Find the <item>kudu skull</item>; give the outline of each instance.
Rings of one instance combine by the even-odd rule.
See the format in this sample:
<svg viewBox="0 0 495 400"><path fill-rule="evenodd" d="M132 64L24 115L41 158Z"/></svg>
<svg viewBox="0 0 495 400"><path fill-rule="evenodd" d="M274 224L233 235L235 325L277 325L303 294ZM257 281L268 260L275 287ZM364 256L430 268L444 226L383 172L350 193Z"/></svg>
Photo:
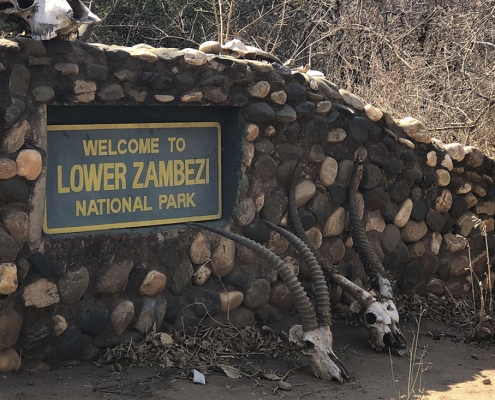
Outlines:
<svg viewBox="0 0 495 400"><path fill-rule="evenodd" d="M57 37L65 39L71 39L75 37L78 28L84 24L97 24L102 21L93 13L79 0L0 0L0 32L6 34L13 35L26 34L37 40L49 40Z"/></svg>

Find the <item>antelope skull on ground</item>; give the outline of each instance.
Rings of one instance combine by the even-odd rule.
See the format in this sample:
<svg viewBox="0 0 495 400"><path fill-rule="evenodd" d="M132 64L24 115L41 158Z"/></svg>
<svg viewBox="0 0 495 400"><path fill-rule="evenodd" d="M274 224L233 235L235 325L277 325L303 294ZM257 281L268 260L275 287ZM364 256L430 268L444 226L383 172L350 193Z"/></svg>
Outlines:
<svg viewBox="0 0 495 400"><path fill-rule="evenodd" d="M330 300L328 291L321 267L316 263L309 267L316 296L316 310L312 305L300 282L289 267L277 256L262 245L242 236L213 227L194 223L192 225L211 231L235 241L248 248L268 262L277 272L292 293L301 323L292 327L289 333L289 338L302 348L302 352L309 357L310 366L315 376L327 380L335 379L341 383L350 376L333 351L333 338L330 328L331 321L330 306Z"/></svg>
<svg viewBox="0 0 495 400"><path fill-rule="evenodd" d="M0 32L6 33L11 35L26 34L37 40L48 40L57 37L68 39L75 37L77 29L83 24L97 24L102 21L94 14L79 0L0 0Z"/></svg>

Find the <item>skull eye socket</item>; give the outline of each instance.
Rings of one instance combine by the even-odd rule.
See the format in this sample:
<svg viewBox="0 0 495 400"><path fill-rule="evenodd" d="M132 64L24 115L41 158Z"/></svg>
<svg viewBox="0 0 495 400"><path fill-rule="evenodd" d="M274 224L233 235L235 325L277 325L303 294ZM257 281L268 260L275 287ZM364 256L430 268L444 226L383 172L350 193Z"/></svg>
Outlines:
<svg viewBox="0 0 495 400"><path fill-rule="evenodd" d="M372 313L367 313L365 316L365 320L367 324L371 325L375 323L377 319L377 317Z"/></svg>
<svg viewBox="0 0 495 400"><path fill-rule="evenodd" d="M394 311L394 309L391 305L387 305L387 310L390 311Z"/></svg>
<svg viewBox="0 0 495 400"><path fill-rule="evenodd" d="M30 7L34 4L34 0L17 0L20 9L26 9Z"/></svg>
<svg viewBox="0 0 495 400"><path fill-rule="evenodd" d="M305 340L304 342L307 348L312 350L314 347L314 343L308 340Z"/></svg>

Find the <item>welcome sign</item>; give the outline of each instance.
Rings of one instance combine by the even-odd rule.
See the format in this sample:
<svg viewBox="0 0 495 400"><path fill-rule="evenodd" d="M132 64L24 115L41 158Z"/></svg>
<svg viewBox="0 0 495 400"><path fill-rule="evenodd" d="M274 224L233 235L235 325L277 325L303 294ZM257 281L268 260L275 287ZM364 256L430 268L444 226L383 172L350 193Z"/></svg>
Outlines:
<svg viewBox="0 0 495 400"><path fill-rule="evenodd" d="M192 123L159 123L76 125L51 125L47 127L47 175L44 232L50 234L82 232L121 228L143 227L192 221L201 221L221 218L221 127L217 122L196 122Z"/></svg>

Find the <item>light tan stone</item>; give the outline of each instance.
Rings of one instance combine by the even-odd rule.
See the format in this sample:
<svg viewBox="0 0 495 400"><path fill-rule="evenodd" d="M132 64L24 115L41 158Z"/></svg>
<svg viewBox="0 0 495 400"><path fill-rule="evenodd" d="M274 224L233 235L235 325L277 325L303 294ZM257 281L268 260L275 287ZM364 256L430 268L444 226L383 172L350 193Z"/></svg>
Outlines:
<svg viewBox="0 0 495 400"><path fill-rule="evenodd" d="M364 110L369 119L375 122L380 120L383 116L383 112L379 109L375 107L370 104L367 104L364 106Z"/></svg>
<svg viewBox="0 0 495 400"><path fill-rule="evenodd" d="M464 183L463 185L456 189L456 193L459 194L465 194L470 193L472 188L470 184L468 183Z"/></svg>
<svg viewBox="0 0 495 400"><path fill-rule="evenodd" d="M128 51L131 56L135 58L138 58L149 63L154 63L158 61L158 56L151 51L146 49L147 48L132 48L128 50Z"/></svg>
<svg viewBox="0 0 495 400"><path fill-rule="evenodd" d="M477 217L473 212L469 211L468 211L461 216L457 218L456 223L460 229L460 235L466 237L468 236L474 227L475 223L475 222L472 217Z"/></svg>
<svg viewBox="0 0 495 400"><path fill-rule="evenodd" d="M313 227L306 231L306 234L309 240L313 246L317 249L321 247L322 243L323 236L320 230L316 227Z"/></svg>
<svg viewBox="0 0 495 400"><path fill-rule="evenodd" d="M133 303L128 300L124 300L119 303L114 309L111 314L111 321L117 335L120 336L124 333L129 325L133 319L135 315L135 308Z"/></svg>
<svg viewBox="0 0 495 400"><path fill-rule="evenodd" d="M416 242L409 246L408 248L411 258L416 259L417 259L423 256L426 250L425 245L421 242Z"/></svg>
<svg viewBox="0 0 495 400"><path fill-rule="evenodd" d="M11 129L6 132L4 140L2 144L1 151L8 154L17 152L25 143L25 139L28 134L31 130L31 125L26 119L21 122L17 122Z"/></svg>
<svg viewBox="0 0 495 400"><path fill-rule="evenodd" d="M201 101L203 97L203 93L199 91L194 91L186 93L185 94L181 96L181 101L187 103L195 102L199 102Z"/></svg>
<svg viewBox="0 0 495 400"><path fill-rule="evenodd" d="M255 148L254 144L250 142L244 141L243 145L244 151L243 163L246 167L250 166L253 160L255 152Z"/></svg>
<svg viewBox="0 0 495 400"><path fill-rule="evenodd" d="M325 222L323 226L322 233L324 237L330 237L339 235L343 232L344 228L345 220L345 215L346 213L344 207L339 207Z"/></svg>
<svg viewBox="0 0 495 400"><path fill-rule="evenodd" d="M66 320L63 316L59 315L54 315L52 318L54 325L53 333L54 337L58 337L62 335L66 330L68 326L68 324Z"/></svg>
<svg viewBox="0 0 495 400"><path fill-rule="evenodd" d="M264 129L263 134L266 137L271 137L275 135L276 134L276 130L273 126L269 125Z"/></svg>
<svg viewBox="0 0 495 400"><path fill-rule="evenodd" d="M248 88L248 92L252 97L256 98L260 98L262 99L266 97L270 91L270 86L269 82L265 81L260 81L255 84L251 86Z"/></svg>
<svg viewBox="0 0 495 400"><path fill-rule="evenodd" d="M400 138L398 139L399 143L406 145L409 149L410 149L414 150L416 148L415 144L411 141L407 139L403 138Z"/></svg>
<svg viewBox="0 0 495 400"><path fill-rule="evenodd" d="M484 220L483 218L484 225L485 223L486 232L492 232L495 228L495 219L493 218L485 218Z"/></svg>
<svg viewBox="0 0 495 400"><path fill-rule="evenodd" d="M316 187L314 183L308 180L305 180L296 185L295 190L295 202L298 207L302 207L312 198L316 191Z"/></svg>
<svg viewBox="0 0 495 400"><path fill-rule="evenodd" d="M407 135L418 142L425 143L427 144L431 142L431 137L428 131L422 122L414 118L410 117L407 117L400 120L398 124L404 130Z"/></svg>
<svg viewBox="0 0 495 400"><path fill-rule="evenodd" d="M478 199L476 197L473 193L469 192L464 197L464 201L465 199L468 208L472 208L473 207L478 203Z"/></svg>
<svg viewBox="0 0 495 400"><path fill-rule="evenodd" d="M364 109L365 104L361 98L360 98L356 95L346 90L342 89L339 90L339 91L345 104L354 108L360 111L363 111Z"/></svg>
<svg viewBox="0 0 495 400"><path fill-rule="evenodd" d="M11 347L0 351L0 373L10 372L19 370L21 364L21 360L17 352Z"/></svg>
<svg viewBox="0 0 495 400"><path fill-rule="evenodd" d="M287 95L285 91L281 90L282 91L278 91L271 93L270 97L272 101L276 104L280 105L284 105L286 103L287 99Z"/></svg>
<svg viewBox="0 0 495 400"><path fill-rule="evenodd" d="M214 250L211 257L211 261L209 264L212 274L218 277L222 277L228 274L232 271L234 261L235 251L235 244L232 240L221 237L219 244Z"/></svg>
<svg viewBox="0 0 495 400"><path fill-rule="evenodd" d="M171 95L160 95L158 94L154 96L156 101L160 102L161 103L167 103L171 102L175 100L175 97Z"/></svg>
<svg viewBox="0 0 495 400"><path fill-rule="evenodd" d="M338 172L338 162L331 157L326 157L322 164L320 171L320 180L322 181L323 185L328 187L334 183Z"/></svg>
<svg viewBox="0 0 495 400"><path fill-rule="evenodd" d="M4 227L5 227L13 239L19 244L23 243L27 240L29 233L29 218L26 212L20 211L12 211L5 215L3 222Z"/></svg>
<svg viewBox="0 0 495 400"><path fill-rule="evenodd" d="M365 230L366 232L375 231L382 233L384 230L386 225L384 220L381 214L379 209L369 213L368 216L365 226Z"/></svg>
<svg viewBox="0 0 495 400"><path fill-rule="evenodd" d="M266 243L266 247L271 251L277 255L280 255L286 252L289 246L289 242L278 234L277 232L271 231L270 234L270 238L268 242Z"/></svg>
<svg viewBox="0 0 495 400"><path fill-rule="evenodd" d="M467 239L461 236L455 234L449 233L448 233L443 236L443 239L445 243L448 250L452 252L456 252L464 250L467 247L468 243Z"/></svg>
<svg viewBox="0 0 495 400"><path fill-rule="evenodd" d="M401 237L404 242L409 243L418 241L422 239L426 235L428 228L424 221L418 222L413 220L409 220L405 226L401 230Z"/></svg>
<svg viewBox="0 0 495 400"><path fill-rule="evenodd" d="M430 247L431 251L434 255L438 255L443 238L441 234L438 232L432 232L431 235L431 240Z"/></svg>
<svg viewBox="0 0 495 400"><path fill-rule="evenodd" d="M207 264L205 264L195 268L195 271L192 280L193 284L197 286L202 286L207 282L211 275L211 271Z"/></svg>
<svg viewBox="0 0 495 400"><path fill-rule="evenodd" d="M265 201L265 195L263 192L256 197L254 202L255 204L255 208L256 212L260 212L264 205Z"/></svg>
<svg viewBox="0 0 495 400"><path fill-rule="evenodd" d="M451 264L451 275L455 277L459 277L469 273L469 259L465 256L461 255L453 260Z"/></svg>
<svg viewBox="0 0 495 400"><path fill-rule="evenodd" d="M42 158L41 154L37 151L33 149L27 149L21 151L18 156L16 160L17 168L17 175L24 177L28 180L33 180L37 179L41 172L42 168Z"/></svg>
<svg viewBox="0 0 495 400"><path fill-rule="evenodd" d="M465 151L463 146L459 143L451 143L449 144L445 144L445 149L450 157L454 160L459 162L463 160L465 156Z"/></svg>
<svg viewBox="0 0 495 400"><path fill-rule="evenodd" d="M332 103L329 101L321 101L317 103L316 112L320 114L326 114L330 111L332 107Z"/></svg>
<svg viewBox="0 0 495 400"><path fill-rule="evenodd" d="M244 300L244 294L239 291L233 291L229 292L224 292L220 293L220 313L226 313L232 311L241 305Z"/></svg>
<svg viewBox="0 0 495 400"><path fill-rule="evenodd" d="M328 142L332 143L341 142L345 139L347 135L346 131L340 128L330 130L328 134L327 141Z"/></svg>
<svg viewBox="0 0 495 400"><path fill-rule="evenodd" d="M444 291L444 287L443 282L439 279L433 279L428 282L427 287L427 292L439 296L443 295Z"/></svg>
<svg viewBox="0 0 495 400"><path fill-rule="evenodd" d="M74 98L74 102L79 103L88 103L94 101L96 92L87 92L89 93L84 93L75 95Z"/></svg>
<svg viewBox="0 0 495 400"><path fill-rule="evenodd" d="M270 297L270 304L275 307L282 309L289 309L294 303L294 298L292 294L285 283L281 282L277 282L274 286L271 292Z"/></svg>
<svg viewBox="0 0 495 400"><path fill-rule="evenodd" d="M203 264L208 261L211 257L211 251L209 247L209 244L206 238L202 233L198 233L195 238L191 245L190 254L190 258L192 263L197 264Z"/></svg>
<svg viewBox="0 0 495 400"><path fill-rule="evenodd" d="M185 53L184 60L188 65L197 66L201 66L205 64L208 60L208 59L205 53L196 50L195 52L190 52L189 49L185 49L189 52Z"/></svg>
<svg viewBox="0 0 495 400"><path fill-rule="evenodd" d="M437 169L435 172L435 184L440 187L444 187L448 185L450 182L450 178L451 180L450 174L447 170L441 169Z"/></svg>
<svg viewBox="0 0 495 400"><path fill-rule="evenodd" d="M399 210L394 219L394 224L399 228L401 228L405 226L409 220L413 207L413 203L411 199L406 199Z"/></svg>
<svg viewBox="0 0 495 400"><path fill-rule="evenodd" d="M438 212L445 213L449 211L452 205L452 195L450 191L446 189L442 191L442 193L436 198L435 208Z"/></svg>
<svg viewBox="0 0 495 400"><path fill-rule="evenodd" d="M145 101L146 98L148 93L147 92L146 90L138 91L134 89L130 89L132 90L129 90L129 94L135 101L140 103Z"/></svg>
<svg viewBox="0 0 495 400"><path fill-rule="evenodd" d="M246 131L246 135L245 140L249 141L250 142L254 141L259 135L260 131L258 125L254 124L248 124L245 129Z"/></svg>
<svg viewBox="0 0 495 400"><path fill-rule="evenodd" d="M205 53L218 54L220 54L221 50L222 50L221 45L219 42L215 41L208 41L201 43L199 47L199 50Z"/></svg>
<svg viewBox="0 0 495 400"><path fill-rule="evenodd" d="M427 156L426 164L430 167L435 167L437 163L438 159L437 154L435 151L431 151L427 153L426 158Z"/></svg>
<svg viewBox="0 0 495 400"><path fill-rule="evenodd" d="M132 261L124 261L120 263L116 263L112 261L110 267L100 276L97 288L97 292L101 294L114 294L119 293L125 290L130 272L134 265Z"/></svg>
<svg viewBox="0 0 495 400"><path fill-rule="evenodd" d="M63 75L77 75L79 72L79 67L77 64L71 63L59 63L55 64L54 69L59 72Z"/></svg>
<svg viewBox="0 0 495 400"><path fill-rule="evenodd" d="M477 196L483 198L485 197L487 193L485 188L481 185L479 184L475 184L472 188L472 192Z"/></svg>
<svg viewBox="0 0 495 400"><path fill-rule="evenodd" d="M444 158L441 163L441 167L442 166L449 171L452 171L454 167L453 164L451 157L447 154L444 157Z"/></svg>
<svg viewBox="0 0 495 400"><path fill-rule="evenodd" d="M140 294L146 296L153 296L165 289L167 279L164 274L155 270L151 270L147 275L144 280L139 289Z"/></svg>
<svg viewBox="0 0 495 400"><path fill-rule="evenodd" d="M495 213L495 201L484 201L482 202L478 202L478 203L475 208L475 213L478 214L486 214L492 217Z"/></svg>
<svg viewBox="0 0 495 400"><path fill-rule="evenodd" d="M17 166L16 162L10 159L6 158L0 158L0 179L9 179L13 177L17 174Z"/></svg>
<svg viewBox="0 0 495 400"><path fill-rule="evenodd" d="M96 92L97 88L97 87L96 83L92 81L80 80L75 80L73 88L74 94L80 94Z"/></svg>
<svg viewBox="0 0 495 400"><path fill-rule="evenodd" d="M467 165L473 168L477 168L481 166L483 162L484 157L480 150L479 150L473 146L466 146L465 148L464 146L464 151L467 158Z"/></svg>
<svg viewBox="0 0 495 400"><path fill-rule="evenodd" d="M15 263L2 263L0 266L0 295L9 295L16 291L18 286L17 269Z"/></svg>
<svg viewBox="0 0 495 400"><path fill-rule="evenodd" d="M289 256L285 256L287 257L283 258L284 263L286 264L295 276L298 276L299 274L300 268L299 263L296 258Z"/></svg>
<svg viewBox="0 0 495 400"><path fill-rule="evenodd" d="M37 308L43 308L55 304L59 303L60 300L57 289L57 286L53 283L44 278L43 278L25 287L23 294L24 304L26 307L33 306Z"/></svg>

